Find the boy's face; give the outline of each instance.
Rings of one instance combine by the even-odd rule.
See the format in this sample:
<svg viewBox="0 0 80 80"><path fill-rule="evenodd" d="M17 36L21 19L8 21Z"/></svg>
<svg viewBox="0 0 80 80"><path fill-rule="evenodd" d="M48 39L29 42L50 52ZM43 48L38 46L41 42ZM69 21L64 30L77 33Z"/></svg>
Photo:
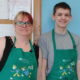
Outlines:
<svg viewBox="0 0 80 80"><path fill-rule="evenodd" d="M55 16L53 13L52 15L52 19L55 20L55 27L56 27L59 28L57 27L62 28L66 28L72 17L70 14L70 10L69 9L59 8L56 10Z"/></svg>

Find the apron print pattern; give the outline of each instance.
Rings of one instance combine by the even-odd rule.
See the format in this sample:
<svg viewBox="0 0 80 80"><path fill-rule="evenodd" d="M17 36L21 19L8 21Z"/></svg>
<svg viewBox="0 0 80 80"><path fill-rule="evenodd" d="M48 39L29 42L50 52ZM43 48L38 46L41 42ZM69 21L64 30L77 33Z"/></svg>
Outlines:
<svg viewBox="0 0 80 80"><path fill-rule="evenodd" d="M19 69L17 69L17 65L12 65L12 68L11 73L13 73L13 76L9 78L11 79L9 80L13 80L13 77L24 77L24 75L29 77L29 79L32 73L28 70L33 70L34 66L33 68L33 65L29 66L25 67L27 66L22 67ZM19 58L19 61L22 61L24 63L28 63L29 65L29 61L21 58Z"/></svg>
<svg viewBox="0 0 80 80"><path fill-rule="evenodd" d="M62 76L59 78L62 79L64 75L67 75L71 73L72 72L74 72L74 68L72 66L76 65L75 64L73 61L70 65L66 66L66 68L65 70L63 66L60 66L60 72L59 70L60 74L62 71ZM63 59L63 61L64 61L64 60ZM67 73L67 71L68 71L68 72Z"/></svg>

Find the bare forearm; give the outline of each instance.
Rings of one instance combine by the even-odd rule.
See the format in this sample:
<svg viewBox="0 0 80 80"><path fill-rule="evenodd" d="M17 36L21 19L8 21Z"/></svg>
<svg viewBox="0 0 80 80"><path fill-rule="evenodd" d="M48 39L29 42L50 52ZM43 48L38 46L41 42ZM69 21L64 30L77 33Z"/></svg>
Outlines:
<svg viewBox="0 0 80 80"><path fill-rule="evenodd" d="M42 55L40 47L39 50L39 54L38 65L38 69L37 76L37 80L42 80Z"/></svg>
<svg viewBox="0 0 80 80"><path fill-rule="evenodd" d="M42 70L42 80L46 80L46 73L47 65L47 61L44 57L43 59L42 63L43 61Z"/></svg>
<svg viewBox="0 0 80 80"><path fill-rule="evenodd" d="M46 73L44 73L46 72L42 73L42 80L46 80Z"/></svg>
<svg viewBox="0 0 80 80"><path fill-rule="evenodd" d="M37 80L42 80L41 70L38 69L37 76Z"/></svg>
<svg viewBox="0 0 80 80"><path fill-rule="evenodd" d="M78 60L77 63L77 74L78 80L80 80L80 60Z"/></svg>
<svg viewBox="0 0 80 80"><path fill-rule="evenodd" d="M78 80L80 80L80 70L77 70L77 74Z"/></svg>

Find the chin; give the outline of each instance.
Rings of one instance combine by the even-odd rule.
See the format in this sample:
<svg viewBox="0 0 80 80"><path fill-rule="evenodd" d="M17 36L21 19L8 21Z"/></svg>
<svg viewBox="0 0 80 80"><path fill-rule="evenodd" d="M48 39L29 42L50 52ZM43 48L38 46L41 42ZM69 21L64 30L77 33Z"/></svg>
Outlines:
<svg viewBox="0 0 80 80"><path fill-rule="evenodd" d="M66 23L64 24L60 24L60 26L65 27L69 24Z"/></svg>
<svg viewBox="0 0 80 80"><path fill-rule="evenodd" d="M60 26L60 28L66 28L66 26Z"/></svg>
<svg viewBox="0 0 80 80"><path fill-rule="evenodd" d="M59 25L59 27L65 28L67 25Z"/></svg>
<svg viewBox="0 0 80 80"><path fill-rule="evenodd" d="M22 33L21 35L24 36L30 36L31 34Z"/></svg>

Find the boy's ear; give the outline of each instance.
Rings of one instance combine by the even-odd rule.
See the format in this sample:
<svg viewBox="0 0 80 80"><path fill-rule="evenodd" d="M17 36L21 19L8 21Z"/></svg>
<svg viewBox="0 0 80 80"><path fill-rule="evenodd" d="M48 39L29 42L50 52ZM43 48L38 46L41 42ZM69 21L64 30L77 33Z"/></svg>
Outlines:
<svg viewBox="0 0 80 80"><path fill-rule="evenodd" d="M70 21L72 19L72 15L70 15Z"/></svg>
<svg viewBox="0 0 80 80"><path fill-rule="evenodd" d="M52 14L52 19L55 20L55 16L56 15Z"/></svg>

